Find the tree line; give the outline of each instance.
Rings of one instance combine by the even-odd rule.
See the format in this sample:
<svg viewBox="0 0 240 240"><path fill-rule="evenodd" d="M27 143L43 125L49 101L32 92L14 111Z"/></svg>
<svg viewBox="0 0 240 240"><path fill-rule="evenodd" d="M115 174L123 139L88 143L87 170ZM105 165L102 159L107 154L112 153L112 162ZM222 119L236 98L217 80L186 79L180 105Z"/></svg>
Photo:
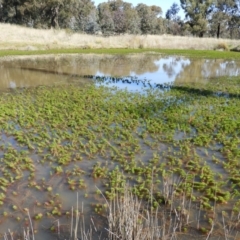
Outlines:
<svg viewBox="0 0 240 240"><path fill-rule="evenodd" d="M98 33L102 33L106 35L130 33L128 34L161 34L186 35L219 37L232 38L240 38L240 0L180 0L179 5L175 3L168 9L165 16L163 16L161 7L155 5L151 6L141 3L134 7L131 3L120 0L111 0L101 3L96 7L91 0L0 0L0 22L18 24L36 28L65 28L81 32L93 34ZM185 14L184 20L178 15L181 7Z"/></svg>

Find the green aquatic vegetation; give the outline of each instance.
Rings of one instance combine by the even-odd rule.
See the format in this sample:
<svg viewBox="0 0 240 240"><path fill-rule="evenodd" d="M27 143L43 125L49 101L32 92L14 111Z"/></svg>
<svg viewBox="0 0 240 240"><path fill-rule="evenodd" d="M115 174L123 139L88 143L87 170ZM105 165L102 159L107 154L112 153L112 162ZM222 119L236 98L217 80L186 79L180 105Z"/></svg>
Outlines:
<svg viewBox="0 0 240 240"><path fill-rule="evenodd" d="M102 164L98 162L98 163L94 165L92 172L93 179L94 178L105 178L107 177L107 173L108 169L106 166L101 166Z"/></svg>
<svg viewBox="0 0 240 240"><path fill-rule="evenodd" d="M99 214L103 214L106 209L107 205L106 207L106 204L92 204L92 208L94 209L95 213Z"/></svg>
<svg viewBox="0 0 240 240"><path fill-rule="evenodd" d="M212 141L212 137L210 134L209 136L205 135L199 135L195 138L194 139L194 144L198 146L203 146L207 147L210 143Z"/></svg>
<svg viewBox="0 0 240 240"><path fill-rule="evenodd" d="M52 216L53 215L61 216L62 212L61 211L58 207L54 207L52 211L51 212Z"/></svg>
<svg viewBox="0 0 240 240"><path fill-rule="evenodd" d="M76 165L72 168L74 169L68 170L65 171L65 172L67 176L78 176L79 177L85 174L85 171L81 169L81 168Z"/></svg>
<svg viewBox="0 0 240 240"><path fill-rule="evenodd" d="M12 208L13 210L17 210L19 208L15 205L13 205Z"/></svg>
<svg viewBox="0 0 240 240"><path fill-rule="evenodd" d="M106 191L105 192L106 196L110 199L113 199L116 195L118 193L123 193L125 184L126 184L126 178L123 174L119 169L117 166L115 169L111 171L108 175L108 179L106 185L107 186L108 186Z"/></svg>
<svg viewBox="0 0 240 240"><path fill-rule="evenodd" d="M52 187L50 185L49 188L48 186L46 190L49 192L53 191L52 190Z"/></svg>
<svg viewBox="0 0 240 240"><path fill-rule="evenodd" d="M91 185L93 180L102 187L95 199L99 199L102 191L110 199L115 198L117 194L123 193L127 181L132 187L132 192L144 200L149 200L151 190L155 198L152 202L153 207L170 206L172 201L170 196L180 202L182 198L193 201L197 205L201 200L201 208L207 211L211 211L215 203L223 208L238 199L240 183L239 174L239 133L240 125L239 98L234 96L229 97L214 95L215 86L209 86L211 93L184 88L175 88L164 93L154 89L150 89L143 93L130 93L126 91L102 86L91 86L83 87L67 85L59 87L41 87L34 89L16 90L9 94L0 97L0 121L3 126L0 141L1 166L0 171L0 200L5 208L9 191L13 187L20 197L22 191L16 191L15 186L27 182L28 190L33 192L39 189L43 195L42 206L35 206L44 210L38 209L33 217L39 212L50 217L57 217L62 215L62 209L58 204L53 196L54 189L81 191L83 196L86 191L89 199L92 195ZM232 82L229 90L233 94L234 88ZM167 189L174 189L172 196ZM56 185L57 181L61 181L62 185ZM41 182L42 175L47 179ZM96 212L102 212L97 208Z"/></svg>
<svg viewBox="0 0 240 240"><path fill-rule="evenodd" d="M4 211L3 214L4 217L7 217L8 216L8 212Z"/></svg>
<svg viewBox="0 0 240 240"><path fill-rule="evenodd" d="M35 215L34 218L35 220L39 220L42 219L43 215L42 213L39 213Z"/></svg>
<svg viewBox="0 0 240 240"><path fill-rule="evenodd" d="M53 167L55 174L59 175L59 174L63 173L63 168L60 166L55 166L57 167Z"/></svg>
<svg viewBox="0 0 240 240"><path fill-rule="evenodd" d="M86 188L86 184L84 180L85 179L80 179L78 185L79 188L81 189L85 189Z"/></svg>

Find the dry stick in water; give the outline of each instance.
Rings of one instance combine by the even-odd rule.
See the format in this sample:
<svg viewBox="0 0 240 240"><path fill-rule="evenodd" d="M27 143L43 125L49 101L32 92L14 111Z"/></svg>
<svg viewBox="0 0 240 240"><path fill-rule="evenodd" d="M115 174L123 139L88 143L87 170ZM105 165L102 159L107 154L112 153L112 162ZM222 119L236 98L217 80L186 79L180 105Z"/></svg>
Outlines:
<svg viewBox="0 0 240 240"><path fill-rule="evenodd" d="M24 228L24 240L30 240L30 237L29 228L27 228L27 232Z"/></svg>
<svg viewBox="0 0 240 240"><path fill-rule="evenodd" d="M57 220L58 230L58 237L60 237L60 226L59 219Z"/></svg>
<svg viewBox="0 0 240 240"><path fill-rule="evenodd" d="M88 240L92 239L92 233L91 228L89 229L87 233L86 234L85 224L85 220L83 215L82 215L83 217L82 217L81 232L81 239L84 240L84 239ZM82 214L83 214L83 202L82 204Z"/></svg>
<svg viewBox="0 0 240 240"><path fill-rule="evenodd" d="M13 236L9 228L8 230L11 237L11 240L13 240Z"/></svg>
<svg viewBox="0 0 240 240"><path fill-rule="evenodd" d="M85 227L84 218L83 220L81 230L81 238L82 240L85 239ZM83 211L83 204L82 206L82 213Z"/></svg>
<svg viewBox="0 0 240 240"><path fill-rule="evenodd" d="M75 229L74 234L74 240L77 240L77 233L78 227L79 217L78 202L78 192L77 194L77 202L76 217Z"/></svg>
<svg viewBox="0 0 240 240"><path fill-rule="evenodd" d="M175 217L173 228L173 232L172 235L171 240L175 237L176 239L176 231L178 227L178 224L176 219L178 218ZM176 212L176 209L175 210Z"/></svg>
<svg viewBox="0 0 240 240"><path fill-rule="evenodd" d="M162 235L164 236L165 235L166 227L165 220L166 222L165 213L163 210L162 215L162 220L163 224L162 229ZM170 224L171 226L171 223Z"/></svg>
<svg viewBox="0 0 240 240"><path fill-rule="evenodd" d="M91 216L91 221L93 225L95 232L97 232L97 230L93 220Z"/></svg>
<svg viewBox="0 0 240 240"><path fill-rule="evenodd" d="M236 226L240 223L240 211L238 214ZM235 240L236 239L240 239L238 238L237 237L237 236L239 232L237 231L236 235L234 239Z"/></svg>
<svg viewBox="0 0 240 240"><path fill-rule="evenodd" d="M5 232L4 235L4 240L8 240L7 234Z"/></svg>
<svg viewBox="0 0 240 240"><path fill-rule="evenodd" d="M72 239L73 226L73 208L72 206L71 213L71 229L70 233L72 233L70 235Z"/></svg>
<svg viewBox="0 0 240 240"><path fill-rule="evenodd" d="M164 240L168 236L169 236L171 232L172 226L172 220L171 213L173 210L173 206L174 190L173 183L171 187L169 187L170 184L168 178L166 181L164 178L163 189L163 195L165 199L165 203L166 201L167 203L170 198L170 202L169 221L169 226L166 234L166 221L167 223L166 217L166 213L163 209L162 214L162 233L160 234ZM173 174L172 177L172 182L174 182L173 178ZM156 213L157 215L157 212Z"/></svg>
<svg viewBox="0 0 240 240"><path fill-rule="evenodd" d="M215 213L216 207L216 184L215 186L215 195L214 199L213 214L213 219L214 219L216 212ZM214 220L212 220L212 225L207 237L206 240L208 240L212 233L214 228Z"/></svg>
<svg viewBox="0 0 240 240"><path fill-rule="evenodd" d="M109 211L108 219L109 225L110 230L105 228L105 230L107 230L110 235L109 235L112 240L116 239L114 238L115 236L118 240L120 238L117 234L112 232L111 230L114 229L116 229L115 223L114 221L114 217L116 213L115 206L115 200L113 204L114 204L112 208L112 202L110 205L106 198L103 194L100 189L96 187L101 193L101 194L103 197L108 207Z"/></svg>
<svg viewBox="0 0 240 240"><path fill-rule="evenodd" d="M193 192L193 188L195 176L194 175L192 183L192 187L190 197L188 211L189 214L187 216L187 226L189 223L190 211L192 200Z"/></svg>
<svg viewBox="0 0 240 240"><path fill-rule="evenodd" d="M32 221L29 213L29 209L25 209L27 212L30 223L32 234L32 240L35 240L33 226Z"/></svg>
<svg viewBox="0 0 240 240"><path fill-rule="evenodd" d="M214 221L212 221L211 229L210 230L207 236L206 240L208 240L212 233L214 228Z"/></svg>
<svg viewBox="0 0 240 240"><path fill-rule="evenodd" d="M233 229L231 229L231 225L230 224L227 228L227 224L226 226L224 216L225 212L223 210L222 213L223 227L224 225L223 229L224 229L225 240L228 240L230 236L231 232ZM237 237L237 234L236 235Z"/></svg>
<svg viewBox="0 0 240 240"><path fill-rule="evenodd" d="M236 227L236 225L237 227L240 221L239 220L239 216L240 212L238 215L237 219L235 221L233 218L234 216L233 211L231 214L230 223L228 227L227 233L228 237L231 233L232 232L233 232ZM237 230L236 237L235 235L234 240L237 239L240 239L238 238L237 238L238 232ZM235 222L234 224L230 224L234 222Z"/></svg>
<svg viewBox="0 0 240 240"><path fill-rule="evenodd" d="M169 223L168 232L166 232L166 224L167 220L166 217L168 213L163 211L161 219L162 223L161 229L159 223L159 219L158 215L159 211L157 208L156 212L146 210L143 216L141 213L141 209L142 205L131 193L126 187L123 198L119 195L115 196L117 197L109 203L106 199L104 195L102 194L104 198L109 209L108 221L109 223L109 229L106 229L109 235L109 238L113 240L122 239L126 240L139 239L177 239L177 229L185 223L184 213L171 206L174 210L174 218L171 211L169 216L170 218ZM183 195L183 199L181 201L182 208L185 209L185 207L189 210L191 203L186 202L186 195ZM165 192L170 199L174 200L174 188L169 194ZM198 229L201 210L201 204L199 208L198 219ZM168 190L168 181L164 188ZM173 202L170 203L173 205Z"/></svg>
<svg viewBox="0 0 240 240"><path fill-rule="evenodd" d="M199 225L200 220L201 206L201 200L200 202L199 209L197 223L197 228L198 230L200 226Z"/></svg>
<svg viewBox="0 0 240 240"><path fill-rule="evenodd" d="M222 216L223 224L224 228L223 226L225 236L225 240L228 240L228 236L227 238L228 234L228 232L227 234L228 230L226 228L224 217L224 215L222 211Z"/></svg>
<svg viewBox="0 0 240 240"><path fill-rule="evenodd" d="M172 221L171 213L173 212L173 208L174 194L175 192L174 185L173 183L173 187L171 193L171 203L169 215L170 222L169 225L168 234L170 234L171 233ZM165 225L165 220L164 222L164 227Z"/></svg>

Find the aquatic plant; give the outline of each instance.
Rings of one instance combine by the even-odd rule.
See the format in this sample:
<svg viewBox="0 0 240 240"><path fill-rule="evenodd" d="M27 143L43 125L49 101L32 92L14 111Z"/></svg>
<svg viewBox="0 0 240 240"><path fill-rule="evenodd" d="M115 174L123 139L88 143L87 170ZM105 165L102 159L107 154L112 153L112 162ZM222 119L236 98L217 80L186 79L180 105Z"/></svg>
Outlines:
<svg viewBox="0 0 240 240"><path fill-rule="evenodd" d="M22 218L22 206L27 203L18 204L23 195L30 191L32 196L40 193L41 199L30 200L28 204L36 210L31 217L36 220L53 219L69 217L71 211L64 206L60 192L66 192L70 195L75 191L81 191L81 197L86 197L94 213L106 213L100 200L102 192L108 201L114 201L124 195L127 181L130 185L132 197L149 203L149 211L160 209L174 211L174 219L186 219L190 211L220 214L222 210L232 205L236 214L239 208L238 200L240 188L239 169L240 144L239 135L240 124L239 93L239 78L234 78L228 83L222 79L215 79L203 86L173 85L165 92L155 88L150 88L134 93L104 86L100 84L87 86L67 85L52 87L40 87L33 89L17 89L8 94L0 93L0 120L2 128L0 143L0 203L3 217L8 219L12 213L17 213L16 218ZM212 230L203 225L210 219L204 220L200 214L198 227L194 227L207 234ZM188 224L178 222L178 228L174 231L188 232ZM216 94L220 89L229 95ZM96 184L101 190L92 189ZM197 209L189 208L192 203Z"/></svg>

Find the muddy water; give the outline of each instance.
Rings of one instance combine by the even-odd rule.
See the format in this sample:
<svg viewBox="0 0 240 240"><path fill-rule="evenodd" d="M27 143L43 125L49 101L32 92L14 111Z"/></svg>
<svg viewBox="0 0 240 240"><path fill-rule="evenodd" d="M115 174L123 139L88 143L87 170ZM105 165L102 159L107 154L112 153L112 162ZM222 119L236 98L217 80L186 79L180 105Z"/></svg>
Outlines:
<svg viewBox="0 0 240 240"><path fill-rule="evenodd" d="M33 87L41 85L52 85L68 83L90 83L95 76L109 76L121 78L117 81L108 80L108 85L116 85L120 88L126 88L130 90L139 90L143 87L150 86L131 80L136 79L144 82L146 79L151 85L171 82L182 83L193 83L198 82L206 83L209 79L222 76L236 76L240 75L240 61L223 60L189 59L184 57L164 56L154 54L118 56L106 55L99 55L90 54L86 55L52 56L32 57L34 58L24 57L19 57L12 61L12 59L6 60L1 60L0 65L0 89L16 88L21 87ZM124 77L129 77L127 81L120 81Z"/></svg>
<svg viewBox="0 0 240 240"><path fill-rule="evenodd" d="M132 55L126 56L94 55L91 54L87 55L79 55L63 57L59 56L51 57L39 57L31 59L26 57L22 57L13 61L11 60L1 61L0 66L0 89L5 90L10 88L33 87L41 85L51 85L71 83L79 83L81 84L94 83L94 76L111 76L118 77L120 80L115 82L110 79L107 80L109 85L115 85L121 88L126 88L133 91L141 89L145 85L132 81L125 81L124 79L130 79L148 80L152 85L170 82L183 83L188 83L201 82L204 84L212 78L223 76L236 76L240 75L240 61L192 59L170 56L165 57L158 55ZM32 217L42 212L47 214L51 212L54 206L61 206L62 216L50 216L40 221L34 221L34 228L39 231L35 239L54 239L53 236L57 238L57 234L53 235L50 230L51 226L56 226L59 219L62 228L66 228L65 232L69 233L71 219L65 215L65 211L70 211L72 206L76 207L77 198L76 191L71 191L67 182L67 174L58 175L51 173L51 169L54 163L47 163L41 164L39 156L33 154L31 157L34 161L37 170L35 174L34 182L28 182L29 173L27 173L19 183L6 193L7 199L0 214L6 211L10 217L5 218L1 218L0 233L4 233L9 229L20 232L23 227L29 227L24 222L24 208L30 208ZM107 165L109 169L114 169L116 163L108 162L100 157L90 161L83 161L78 166L86 172L81 177L87 186L78 191L79 202L85 202L84 209L84 213L86 213L86 222L90 222L92 217L96 226L101 229L102 219L94 213L91 203L100 202L104 202L100 195L96 193L97 188L103 186L103 182L97 181L90 177L92 171L92 167L99 161ZM12 137L2 133L0 143L4 145L9 143L19 150L23 150ZM145 145L143 160L151 158L153 151ZM159 151L166 151L169 146L162 144L157 147ZM76 166L75 162L66 167L71 172ZM53 186L52 192L47 190L47 186ZM199 148L199 155L204 155L204 151ZM17 205L18 211L13 210L13 205ZM0 158L4 154L0 150ZM209 160L212 154L210 151ZM18 193L17 197L14 192ZM60 200L58 196L62 196Z"/></svg>

